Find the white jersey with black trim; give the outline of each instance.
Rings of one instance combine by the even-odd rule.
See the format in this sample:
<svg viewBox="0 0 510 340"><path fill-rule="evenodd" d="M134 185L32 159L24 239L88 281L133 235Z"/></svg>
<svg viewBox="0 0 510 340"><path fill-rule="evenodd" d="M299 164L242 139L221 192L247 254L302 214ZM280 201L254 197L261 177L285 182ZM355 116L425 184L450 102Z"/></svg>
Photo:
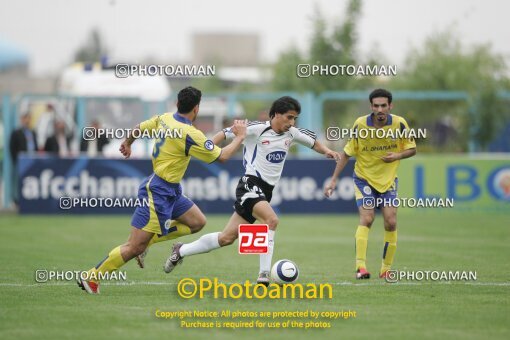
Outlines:
<svg viewBox="0 0 510 340"><path fill-rule="evenodd" d="M244 174L249 175L257 176L270 185L275 186L281 176L285 160L288 154L290 146L295 142L311 148L314 146L316 139L316 134L310 130L292 127L286 132L279 134L272 129L269 121L261 122L256 121L247 123L247 130L246 137L244 141L243 158L243 164L246 170ZM232 139L235 135L231 132L231 128L227 128L223 130L227 139Z"/></svg>

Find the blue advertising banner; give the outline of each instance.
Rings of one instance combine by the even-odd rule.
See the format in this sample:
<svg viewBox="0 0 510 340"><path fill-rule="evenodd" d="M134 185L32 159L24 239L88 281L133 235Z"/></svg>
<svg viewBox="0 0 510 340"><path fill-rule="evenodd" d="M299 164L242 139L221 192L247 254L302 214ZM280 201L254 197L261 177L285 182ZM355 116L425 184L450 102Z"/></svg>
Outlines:
<svg viewBox="0 0 510 340"><path fill-rule="evenodd" d="M149 203L137 200L138 187L144 179L152 173L151 161L144 159L125 160L81 157L77 158L25 157L21 156L18 165L21 214L54 214L61 213L84 214L131 214L136 206ZM353 161L349 163L338 181L337 189L330 199L325 198L322 192L325 183L334 170L335 164L334 160L296 160L290 159L286 161L282 177L274 190L271 204L278 213L324 213L357 212L354 198L354 189L352 181ZM235 189L244 169L241 160L232 160L226 163L206 164L192 159L182 183L184 194L191 199L206 213L232 213L235 196Z"/></svg>

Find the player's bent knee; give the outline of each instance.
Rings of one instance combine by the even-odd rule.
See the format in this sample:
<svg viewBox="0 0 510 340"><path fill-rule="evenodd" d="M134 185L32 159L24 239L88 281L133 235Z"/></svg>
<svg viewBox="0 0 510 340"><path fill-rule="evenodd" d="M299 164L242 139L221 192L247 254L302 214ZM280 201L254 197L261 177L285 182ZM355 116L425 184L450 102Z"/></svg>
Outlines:
<svg viewBox="0 0 510 340"><path fill-rule="evenodd" d="M189 226L192 233L196 233L202 230L206 224L207 222L206 217L202 215L203 216L197 217L197 219Z"/></svg>
<svg viewBox="0 0 510 340"><path fill-rule="evenodd" d="M366 227L370 228L372 225L374 221L374 217L365 217L360 219L360 225L366 226Z"/></svg>
<svg viewBox="0 0 510 340"><path fill-rule="evenodd" d="M129 247L130 252L133 257L141 254L145 251L146 247L146 244L138 243L136 244L130 244Z"/></svg>
<svg viewBox="0 0 510 340"><path fill-rule="evenodd" d="M231 245L235 241L237 237L233 235L229 235L221 233L220 234L218 237L218 242L221 247Z"/></svg>
<svg viewBox="0 0 510 340"><path fill-rule="evenodd" d="M279 224L279 220L277 216L275 216L266 220L266 224L267 224L270 230L274 230L276 229L278 224Z"/></svg>
<svg viewBox="0 0 510 340"><path fill-rule="evenodd" d="M375 219L375 213L373 210L363 211L365 210L360 210L360 216L359 214L360 221L360 225L365 226L370 228L372 225Z"/></svg>
<svg viewBox="0 0 510 340"><path fill-rule="evenodd" d="M384 226L386 231L395 231L397 226L397 221L396 217L387 217L384 222Z"/></svg>

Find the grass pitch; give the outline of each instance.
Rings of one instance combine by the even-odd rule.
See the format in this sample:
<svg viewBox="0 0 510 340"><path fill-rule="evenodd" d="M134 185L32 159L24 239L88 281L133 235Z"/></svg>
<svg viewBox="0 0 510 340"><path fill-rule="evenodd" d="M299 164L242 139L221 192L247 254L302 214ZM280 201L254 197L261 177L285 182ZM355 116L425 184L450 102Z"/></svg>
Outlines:
<svg viewBox="0 0 510 340"><path fill-rule="evenodd" d="M35 216L31 217L5 216L0 217L0 251L2 263L0 270L0 339L119 338L230 339L249 338L324 339L390 337L395 339L414 338L508 338L510 331L510 273L509 216L449 211L437 213L402 213L399 217L399 241L394 268L402 270L454 270L477 271L477 281L441 282L409 281L390 284L376 278L365 281L354 281L354 234L358 221L357 215L283 215L276 237L274 261L283 258L293 259L300 266L300 283L331 283L334 287L332 299L291 299L269 300L195 298L187 300L177 294L177 282L183 278L215 278L224 283L244 283L245 279L256 280L258 266L258 256L237 254L237 244L207 254L186 258L183 265L167 276L162 270L162 265L168 254L172 241L153 245L146 260L147 268L140 270L133 261L121 268L127 271L128 280L124 284L110 283L101 285L101 296L91 296L80 290L74 282L57 281L35 283L35 271L39 269L54 270L87 270L99 261L114 247L128 239L130 216L112 217ZM167 311L325 311L356 311L356 318L330 320L318 319L331 324L329 329L183 329L178 319L162 319L155 316L156 310ZM382 217L378 215L370 234L368 252L368 269L377 277L382 251ZM210 215L205 229L198 234L182 238L184 242L193 240L204 233L221 230L229 216ZM273 321L283 322L289 318L281 318ZM229 321L251 321L247 318Z"/></svg>

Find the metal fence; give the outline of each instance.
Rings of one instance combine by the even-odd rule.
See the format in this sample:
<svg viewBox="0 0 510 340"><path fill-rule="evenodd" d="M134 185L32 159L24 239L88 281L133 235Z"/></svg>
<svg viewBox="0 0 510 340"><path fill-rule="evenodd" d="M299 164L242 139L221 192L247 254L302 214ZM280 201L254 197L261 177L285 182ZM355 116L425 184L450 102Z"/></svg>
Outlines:
<svg viewBox="0 0 510 340"><path fill-rule="evenodd" d="M130 128L155 114L175 110L175 94L165 100L156 102L149 102L131 97L77 97L57 95L43 95L25 94L18 96L3 95L1 104L3 123L3 163L2 167L3 191L3 206L6 207L12 204L14 169L9 150L9 139L12 132L16 127L20 116L25 112L30 111L38 117L32 126L40 132L38 139L42 141L52 128L51 120L58 119L65 121L75 146L79 145L83 128L93 120L100 120L105 127L120 128ZM254 117L253 113L248 113L241 103L250 102L258 102L257 107L269 108L272 101L284 95L291 95L300 101L302 108L298 124L316 132L324 139L327 122L325 124L325 106L334 103L341 106L349 102L361 103L359 115L368 113L368 93L364 91L352 91L350 92L326 92L316 95L312 93L278 92L250 93L218 93L204 96L199 121L206 121L210 118L210 123L197 126L207 132L216 132L223 122L235 117L244 116ZM476 98L471 98L467 92L457 91L394 91L394 101L436 102L462 102L464 106L461 110L462 114L469 119L479 114ZM469 152L478 150L474 137L479 128L475 123L470 126L468 133L469 137ZM315 153L309 149L300 146L296 151L296 157L305 158L314 157ZM141 156L150 156L151 144L147 140L141 149ZM510 92L500 92L497 97L505 101L510 100ZM47 113L50 104L54 112L41 124L41 118ZM471 120L477 123L477 118ZM341 145L331 145L336 148Z"/></svg>

